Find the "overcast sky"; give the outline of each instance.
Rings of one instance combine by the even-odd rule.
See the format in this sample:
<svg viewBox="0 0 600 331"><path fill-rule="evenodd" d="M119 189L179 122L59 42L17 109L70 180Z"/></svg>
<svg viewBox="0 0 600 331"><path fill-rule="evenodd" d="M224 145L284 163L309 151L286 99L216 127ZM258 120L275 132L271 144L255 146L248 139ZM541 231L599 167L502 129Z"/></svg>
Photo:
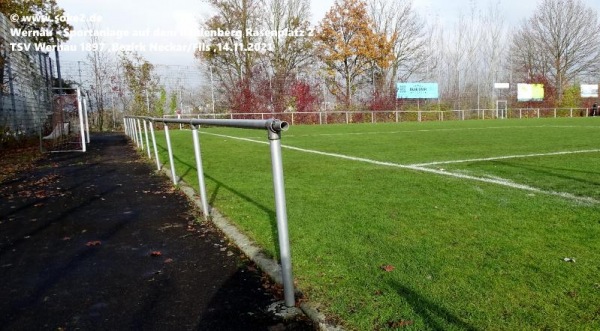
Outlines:
<svg viewBox="0 0 600 331"><path fill-rule="evenodd" d="M138 50L146 59L155 64L191 65L195 63L191 49L198 46L197 34L200 19L208 17L208 6L203 0L154 0L136 1L114 0L58 0L59 5L66 10L77 33L81 33L88 29L84 20L98 20L97 26L107 34L126 34L121 39L117 36L103 38L104 47L112 50L125 49ZM490 7L490 1L460 0L413 0L414 6L418 13L431 20L437 19L450 29L461 13L467 14L474 2L482 10ZM542 0L490 0L500 4L501 11L512 26L532 15L533 11ZM72 49L61 52L61 59L68 61L85 61L85 48L89 47L89 37L72 36L67 45ZM311 1L312 23L319 22L332 5L334 0ZM587 5L600 13L600 0L583 0Z"/></svg>

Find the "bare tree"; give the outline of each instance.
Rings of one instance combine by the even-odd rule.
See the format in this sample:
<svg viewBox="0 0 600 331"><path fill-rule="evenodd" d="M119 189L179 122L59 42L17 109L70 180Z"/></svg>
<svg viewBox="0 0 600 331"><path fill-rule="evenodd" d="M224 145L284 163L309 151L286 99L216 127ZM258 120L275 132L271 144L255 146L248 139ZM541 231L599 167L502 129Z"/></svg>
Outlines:
<svg viewBox="0 0 600 331"><path fill-rule="evenodd" d="M386 86L393 91L396 81L407 81L411 78L421 79L426 77L436 68L436 60L430 56L429 40L432 30L428 28L425 20L421 18L413 8L413 4L411 0L390 1L386 0L369 0L369 10L377 33L386 34L393 44L394 59L391 65L382 72L375 72L374 76L380 75L384 78ZM382 67L375 70L382 70Z"/></svg>
<svg viewBox="0 0 600 331"><path fill-rule="evenodd" d="M487 8L482 17L484 24L482 46L483 63L482 64L483 95L489 97L488 101L492 101L491 87L497 82L509 82L510 78L510 74L508 70L503 70L508 67L508 53L509 48L508 37L508 31L505 22L505 17L500 8L498 3Z"/></svg>
<svg viewBox="0 0 600 331"><path fill-rule="evenodd" d="M241 81L247 81L251 80L254 68L257 64L259 53L250 48L259 40L246 32L251 31L260 31L261 14L264 10L263 0L208 0L212 7L216 10L216 14L201 24L200 48L195 55L200 61L205 61L212 69L215 76L228 88L232 88Z"/></svg>
<svg viewBox="0 0 600 331"><path fill-rule="evenodd" d="M310 22L310 5L308 0L267 0L267 11L264 16L264 26L266 31L278 33L265 37L265 43L270 46L263 58L265 67L270 80L274 81L272 85L274 110L282 111L284 94L290 83L313 62L313 54L312 49L313 41L311 37Z"/></svg>
<svg viewBox="0 0 600 331"><path fill-rule="evenodd" d="M452 102L452 107L456 109L489 107L493 97L493 83L498 79L508 79L508 71L503 72L502 68L506 67L506 60L508 52L508 32L505 26L505 18L498 3L492 3L486 8L482 9L478 7L479 3L472 1L467 13L460 13L455 25L450 29L446 29L440 24L434 24L433 41L434 47L430 47L432 56L438 59L437 69L434 73L440 85L441 98Z"/></svg>
<svg viewBox="0 0 600 331"><path fill-rule="evenodd" d="M534 15L527 21L523 25L515 37L513 44L513 51L526 46L527 52L516 58L516 67L531 70L530 74L536 73L544 77L553 84L556 89L559 103L562 98L564 90L579 78L598 71L600 64L600 24L598 20L598 13L583 4L582 0L544 0L539 5Z"/></svg>
<svg viewBox="0 0 600 331"><path fill-rule="evenodd" d="M102 41L100 37L94 34L92 34L89 39L90 51L88 52L87 59L90 66L93 82L91 82L91 95L98 114L98 128L101 132L103 129L105 111L109 93L111 90L111 78L114 74L114 61L108 51L104 49ZM93 23L89 23L87 27L90 31L94 31L99 28ZM114 117L113 119L113 126L114 124Z"/></svg>

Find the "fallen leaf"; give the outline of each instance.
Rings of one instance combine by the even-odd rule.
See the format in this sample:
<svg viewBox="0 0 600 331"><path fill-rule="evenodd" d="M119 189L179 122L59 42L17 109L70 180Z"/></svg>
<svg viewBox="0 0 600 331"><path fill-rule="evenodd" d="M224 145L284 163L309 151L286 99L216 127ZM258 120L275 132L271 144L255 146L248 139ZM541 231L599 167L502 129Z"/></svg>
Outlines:
<svg viewBox="0 0 600 331"><path fill-rule="evenodd" d="M150 254L151 256L156 257L160 256L163 254L159 251L152 251Z"/></svg>
<svg viewBox="0 0 600 331"><path fill-rule="evenodd" d="M164 263L172 263L173 261L173 259L172 258L168 258L164 260Z"/></svg>
<svg viewBox="0 0 600 331"><path fill-rule="evenodd" d="M62 238L63 241L67 241L71 239L71 237L66 236Z"/></svg>
<svg viewBox="0 0 600 331"><path fill-rule="evenodd" d="M382 265L380 268L385 271L388 272L390 272L394 270L395 268L394 266L390 265Z"/></svg>
<svg viewBox="0 0 600 331"><path fill-rule="evenodd" d="M93 246L97 246L101 245L101 241L96 240L94 241L88 241L86 244L86 246L90 247Z"/></svg>

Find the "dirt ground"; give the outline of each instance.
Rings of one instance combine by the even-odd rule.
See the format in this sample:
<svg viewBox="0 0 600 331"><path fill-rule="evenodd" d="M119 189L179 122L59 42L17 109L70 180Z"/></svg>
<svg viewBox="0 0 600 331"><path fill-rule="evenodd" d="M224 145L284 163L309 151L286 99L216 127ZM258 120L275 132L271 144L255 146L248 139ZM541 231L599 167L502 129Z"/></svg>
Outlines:
<svg viewBox="0 0 600 331"><path fill-rule="evenodd" d="M286 320L269 312L267 307L281 299L281 289L269 280L209 223L198 224L199 215L182 193L174 189L166 178L155 173L150 163L141 159L123 134L116 133L93 134L88 152L53 153L29 158L21 151L12 162L4 150L0 168L0 329L6 330L314 330L314 324L302 315Z"/></svg>

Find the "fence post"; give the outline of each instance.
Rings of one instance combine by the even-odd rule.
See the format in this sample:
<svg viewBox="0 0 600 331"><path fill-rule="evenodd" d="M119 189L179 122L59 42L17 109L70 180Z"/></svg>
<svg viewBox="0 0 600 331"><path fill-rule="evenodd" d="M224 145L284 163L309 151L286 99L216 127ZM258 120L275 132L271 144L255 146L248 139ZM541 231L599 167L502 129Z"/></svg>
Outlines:
<svg viewBox="0 0 600 331"><path fill-rule="evenodd" d="M205 186L203 167L201 155L200 141L198 129L198 125L192 125L192 130L195 155L197 172L199 184L199 190L202 207L205 219L208 219L210 212L207 200L207 196Z"/></svg>
<svg viewBox="0 0 600 331"><path fill-rule="evenodd" d="M133 139L137 146L139 147L139 143L137 133L137 129L136 120L132 118L130 118L130 131Z"/></svg>
<svg viewBox="0 0 600 331"><path fill-rule="evenodd" d="M286 306L291 307L295 306L294 289L291 261L291 257L288 230L288 226L285 194L283 176L282 155L281 150L281 132L269 129L269 136L272 163L273 179L277 223L282 273L282 277L284 292L284 299Z"/></svg>
<svg viewBox="0 0 600 331"><path fill-rule="evenodd" d="M151 158L151 153L149 141L148 129L147 124L147 120L145 119L143 119L144 127L144 132L146 140L147 152L149 158Z"/></svg>
<svg viewBox="0 0 600 331"><path fill-rule="evenodd" d="M86 152L87 148L86 147L86 142L85 125L83 115L84 117L83 111L84 113L83 104L83 97L79 88L77 88L77 98L78 106L79 124L80 128L79 129L81 136L81 147L83 152Z"/></svg>
<svg viewBox="0 0 600 331"><path fill-rule="evenodd" d="M91 142L90 139L89 121L88 114L88 102L87 98L84 98L84 102L83 106L84 106L83 112L85 124L86 140L88 145Z"/></svg>
<svg viewBox="0 0 600 331"><path fill-rule="evenodd" d="M123 119L123 128L124 132L128 138L129 137L130 137L128 130L128 126L127 122L128 120L125 116Z"/></svg>
<svg viewBox="0 0 600 331"><path fill-rule="evenodd" d="M154 123L151 119L150 121L150 129L152 137L152 139L154 154L156 160L157 170L160 171L161 167L157 149L156 138L154 130Z"/></svg>
<svg viewBox="0 0 600 331"><path fill-rule="evenodd" d="M175 167L173 158L172 147L170 138L169 129L167 123L164 123L164 127L165 135L167 142L168 153L171 171L172 176L172 180L175 186L176 184L177 186L177 181Z"/></svg>
<svg viewBox="0 0 600 331"><path fill-rule="evenodd" d="M135 119L131 118L129 118L130 135L135 144L139 147L139 144L137 135L137 131L135 123Z"/></svg>
<svg viewBox="0 0 600 331"><path fill-rule="evenodd" d="M130 122L130 118L126 117L123 118L124 124L124 128L127 135L131 138L132 138Z"/></svg>
<svg viewBox="0 0 600 331"><path fill-rule="evenodd" d="M141 129L141 123L139 118L137 119L136 119L138 131L139 137L139 147L143 150L144 150L143 133Z"/></svg>

